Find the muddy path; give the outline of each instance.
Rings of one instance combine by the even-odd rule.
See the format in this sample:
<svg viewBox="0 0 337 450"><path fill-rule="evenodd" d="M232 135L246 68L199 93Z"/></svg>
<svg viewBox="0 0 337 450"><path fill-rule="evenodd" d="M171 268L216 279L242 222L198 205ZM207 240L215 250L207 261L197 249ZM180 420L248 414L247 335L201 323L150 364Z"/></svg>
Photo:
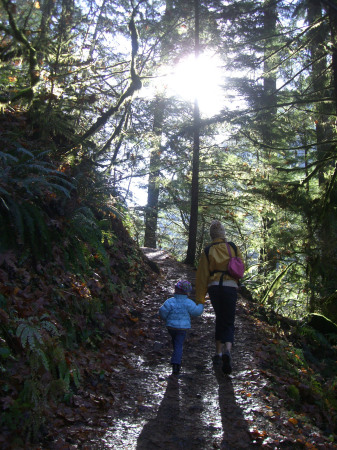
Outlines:
<svg viewBox="0 0 337 450"><path fill-rule="evenodd" d="M164 300L172 295L174 283L183 278L195 281L195 271L188 266L175 262L166 252L144 248L144 253L161 268L161 274L155 281L151 281L141 300L142 307L137 324L144 330L144 335L137 345L126 354L127 363L116 369L116 378L124 380L125 386L123 394L114 393L114 405L104 420L105 429L79 448L144 450L159 449L207 449L292 448L306 448L296 441L288 413L282 406L282 400L263 392L267 382L254 355L260 344L259 333L248 315L247 301L241 297L238 304L236 324L236 339L233 351L233 373L226 377L219 369L215 370L211 359L214 352L214 315L210 302L206 301L204 315L192 320L192 328L185 342L181 373L178 377L172 376L170 363L171 343L166 330L158 315L158 310Z"/></svg>

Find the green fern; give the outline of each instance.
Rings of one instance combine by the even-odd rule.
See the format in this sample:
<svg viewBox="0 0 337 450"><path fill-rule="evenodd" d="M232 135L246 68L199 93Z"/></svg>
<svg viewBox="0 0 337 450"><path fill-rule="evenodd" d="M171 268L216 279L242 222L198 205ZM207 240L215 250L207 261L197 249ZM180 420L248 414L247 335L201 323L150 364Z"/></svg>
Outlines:
<svg viewBox="0 0 337 450"><path fill-rule="evenodd" d="M30 203L26 203L21 206L21 210L25 225L25 242L29 243L31 248L34 249L34 253L37 254L46 249L49 250L51 246L51 241L49 232L47 227L45 221L42 210L34 204Z"/></svg>
<svg viewBox="0 0 337 450"><path fill-rule="evenodd" d="M31 369L33 373L36 373L42 365L49 372L49 365L47 357L43 349L44 342L40 330L36 326L32 325L30 321L22 321L19 325L16 331L16 336L20 338L20 341L23 348L27 348L29 352L28 355Z"/></svg>
<svg viewBox="0 0 337 450"><path fill-rule="evenodd" d="M20 323L16 331L16 336L20 338L21 345L25 348L28 346L30 350L35 350L36 348L36 342L43 344L43 340L41 335L37 328L29 323L25 322L21 322L23 323Z"/></svg>
<svg viewBox="0 0 337 450"><path fill-rule="evenodd" d="M50 390L58 397L65 394L70 388L71 381L79 388L80 376L76 367L69 367L65 357L64 350L58 343L57 339L60 335L56 325L52 323L48 314L44 314L40 318L38 326L33 323L33 319L29 318L25 320L21 319L16 331L16 335L20 340L22 347L28 350L27 355L28 360L31 371L31 376L26 385L24 391L24 399L33 403L37 400L39 395L45 397ZM53 381L61 380L59 382L53 383L53 387L46 387L41 385L39 381L39 374L42 367L52 375ZM50 339L43 339L42 330L48 333Z"/></svg>
<svg viewBox="0 0 337 450"><path fill-rule="evenodd" d="M16 149L17 153L26 155L27 156L34 158L34 154L20 145L18 144L16 144Z"/></svg>
<svg viewBox="0 0 337 450"><path fill-rule="evenodd" d="M40 159L46 156L46 152L30 151L18 145L16 149L6 152L0 151L0 248L6 249L16 245L30 247L33 254L43 253L50 248L50 234L47 227L48 219L45 206L46 196L53 192L59 197L69 198L71 191L75 189L74 183L67 178L65 174L59 171L49 162Z"/></svg>
<svg viewBox="0 0 337 450"><path fill-rule="evenodd" d="M64 249L65 264L68 269L72 269L75 273L79 272L83 269L86 270L89 266L86 255L86 248L83 242L79 241L76 236L72 236L69 240L70 242L66 249ZM71 234L71 229L70 232Z"/></svg>
<svg viewBox="0 0 337 450"><path fill-rule="evenodd" d="M49 371L49 365L47 357L44 351L40 348L34 348L33 350L29 351L28 356L27 354L32 377L34 378L36 377L38 373L40 373L42 366L47 371Z"/></svg>
<svg viewBox="0 0 337 450"><path fill-rule="evenodd" d="M98 262L104 266L108 273L110 269L109 258L103 244L103 231L105 237L109 233L111 213L122 218L122 214L114 205L108 203L111 195L115 194L114 189L107 181L104 174L92 169L90 177L85 177L83 171L77 171L77 179L70 178L56 168L47 160L49 156L47 151L30 151L18 144L9 151L1 150L0 155L0 251L15 247L23 251L29 250L36 260L51 254L52 243L63 242L70 242L62 246L66 266L74 270L87 269ZM53 226L53 214L62 214L65 210L69 215L59 228ZM68 198L77 198L72 195L77 189L76 195L81 198L83 206L74 211L71 204L69 209Z"/></svg>
<svg viewBox="0 0 337 450"><path fill-rule="evenodd" d="M73 241L75 237L76 239L84 244L88 244L92 249L97 254L107 270L109 270L109 261L108 256L102 243L102 233L99 224L96 220L94 215L91 209L87 207L83 207L76 210L76 211L71 222L70 237ZM81 250L85 253L86 251L85 246L82 246ZM86 266L88 264L85 262Z"/></svg>
<svg viewBox="0 0 337 450"><path fill-rule="evenodd" d="M54 323L50 322L50 317L46 314L45 314L41 316L40 321L40 326L45 330L52 336L56 336L58 337L60 335L58 330Z"/></svg>
<svg viewBox="0 0 337 450"><path fill-rule="evenodd" d="M79 370L76 367L74 370L73 368L70 372L72 379L77 389L80 387L80 383L81 379Z"/></svg>
<svg viewBox="0 0 337 450"><path fill-rule="evenodd" d="M275 292L276 292L280 285L282 280L286 275L289 270L289 269L296 263L292 262L284 269L279 273L277 275L267 289L260 301L262 305L263 304L268 303L269 295Z"/></svg>
<svg viewBox="0 0 337 450"><path fill-rule="evenodd" d="M0 229L3 233L12 234L11 243L15 243L15 233L18 238L18 243L22 243L24 240L24 230L23 219L20 207L20 205L9 196L5 200L6 204L6 208L2 208L2 213L0 216ZM6 242L3 243L6 244Z"/></svg>
<svg viewBox="0 0 337 450"><path fill-rule="evenodd" d="M2 151L0 151L0 157L4 162L8 162L9 161L14 162L14 163L18 161L18 158L8 153L6 153Z"/></svg>

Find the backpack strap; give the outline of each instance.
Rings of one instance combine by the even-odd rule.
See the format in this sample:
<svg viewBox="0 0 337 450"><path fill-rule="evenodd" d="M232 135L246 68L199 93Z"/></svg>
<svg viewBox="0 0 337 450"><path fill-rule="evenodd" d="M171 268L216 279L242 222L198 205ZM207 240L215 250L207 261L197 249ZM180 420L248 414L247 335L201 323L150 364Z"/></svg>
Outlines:
<svg viewBox="0 0 337 450"><path fill-rule="evenodd" d="M208 261L209 263L209 252L211 247L215 245L225 243L225 241L221 241L219 242L211 243L211 244L206 247L205 247L204 251L206 255Z"/></svg>
<svg viewBox="0 0 337 450"><path fill-rule="evenodd" d="M228 244L233 248L235 252L235 256L237 256L237 247L233 242L229 242L226 244Z"/></svg>

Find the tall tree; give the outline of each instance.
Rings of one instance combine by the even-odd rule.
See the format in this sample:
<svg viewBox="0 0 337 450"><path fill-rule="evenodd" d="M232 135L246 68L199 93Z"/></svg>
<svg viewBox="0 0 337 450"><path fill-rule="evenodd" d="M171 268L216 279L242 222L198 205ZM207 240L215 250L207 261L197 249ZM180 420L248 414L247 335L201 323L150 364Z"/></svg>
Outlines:
<svg viewBox="0 0 337 450"><path fill-rule="evenodd" d="M190 217L188 235L188 244L187 253L185 261L186 264L194 264L196 251L198 219L199 199L199 163L200 141L200 111L197 96L194 101L193 120L193 141L192 172L191 195ZM195 28L195 33L194 54L197 61L200 53L200 27L199 4L199 0L194 0Z"/></svg>
<svg viewBox="0 0 337 450"><path fill-rule="evenodd" d="M148 191L147 204L145 210L145 223L144 246L154 248L156 248L157 243L156 234L158 219L159 180L161 153L161 141L165 107L166 101L162 95L158 95L155 100L153 130L155 138L153 141L153 147L150 152L149 174L148 185Z"/></svg>
<svg viewBox="0 0 337 450"><path fill-rule="evenodd" d="M263 89L261 97L261 132L262 148L264 155L263 159L267 158L267 164L270 164L271 153L270 149L276 140L275 131L275 123L277 112L276 106L277 102L276 90L277 74L275 67L277 67L277 49L276 42L278 13L277 15L276 1L272 0L266 0L262 6L263 10L263 40L264 44L263 57ZM262 213L261 216L262 225L263 245L260 251L260 260L262 264L262 270L265 274L272 269L274 269L276 264L275 255L275 250L271 245L268 235L275 219L266 214ZM263 175L268 179L269 177L268 168ZM264 210L269 211L267 206Z"/></svg>

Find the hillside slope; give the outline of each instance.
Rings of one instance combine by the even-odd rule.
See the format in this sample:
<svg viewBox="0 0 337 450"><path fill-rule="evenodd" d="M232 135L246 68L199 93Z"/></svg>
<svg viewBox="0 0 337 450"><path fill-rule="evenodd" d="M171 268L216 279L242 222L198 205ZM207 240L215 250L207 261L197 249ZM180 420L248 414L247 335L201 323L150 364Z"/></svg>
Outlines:
<svg viewBox="0 0 337 450"><path fill-rule="evenodd" d="M96 393L85 400L86 406L81 411L89 417L100 401L99 382L124 356L130 345L137 337L133 325L136 300L146 281L155 274L149 266L148 261L131 238L120 220L114 217L109 225L116 237L112 243L103 243L110 267L108 272L101 259L92 258L90 265L75 272L73 268L67 267L61 257L62 251L55 243L53 249L54 259L35 262L30 258L25 258L17 251L7 250L0 253L0 385L1 425L0 448L29 448L44 435L57 435L56 428L74 420L64 412L72 411L79 391L92 386Z"/></svg>

